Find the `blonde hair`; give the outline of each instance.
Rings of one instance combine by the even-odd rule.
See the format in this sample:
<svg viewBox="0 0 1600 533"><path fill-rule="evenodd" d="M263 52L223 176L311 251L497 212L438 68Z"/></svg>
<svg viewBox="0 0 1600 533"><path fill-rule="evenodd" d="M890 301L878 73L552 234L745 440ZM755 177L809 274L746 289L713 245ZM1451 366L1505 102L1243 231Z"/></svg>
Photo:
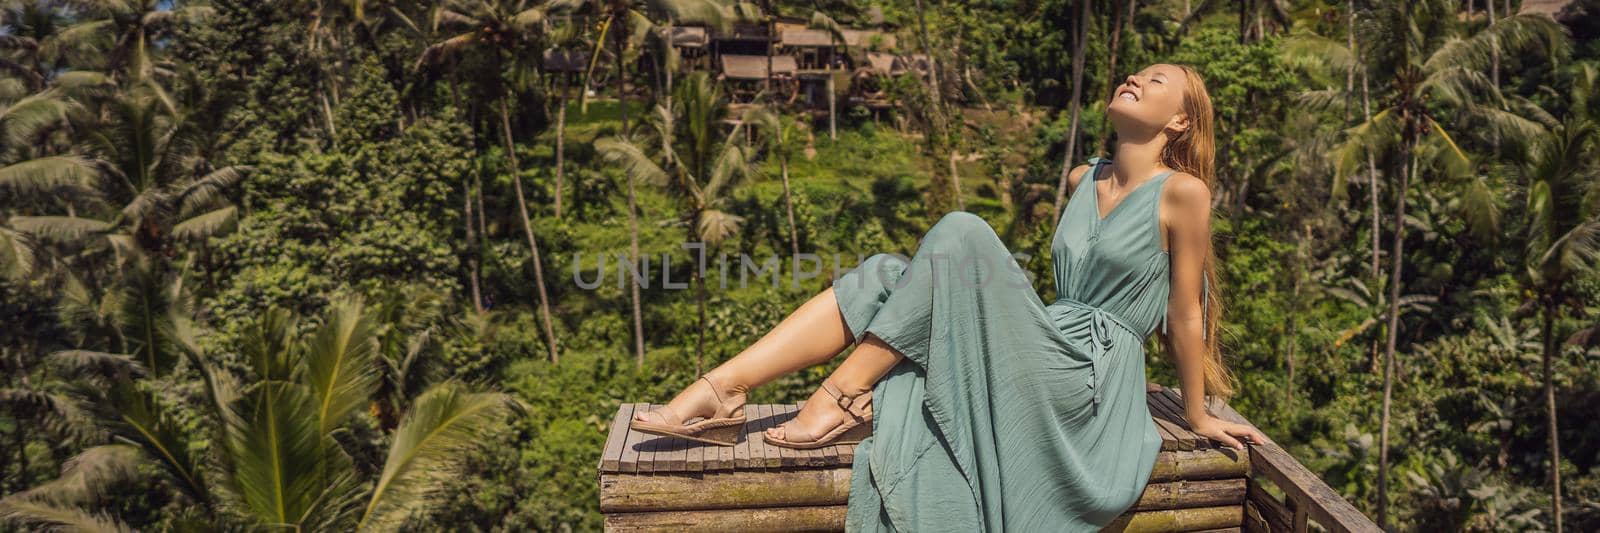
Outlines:
<svg viewBox="0 0 1600 533"><path fill-rule="evenodd" d="M1215 162L1214 118L1212 102L1201 75L1195 68L1185 65L1176 65L1186 74L1187 83L1182 111L1189 118L1190 127L1171 138L1163 149L1162 163L1171 168L1197 177L1214 193L1216 189ZM1206 353L1202 360L1205 390L1212 396L1225 400L1235 394L1234 377L1225 364L1220 350L1219 335L1222 311L1215 247L1208 246L1203 269L1203 288L1204 332Z"/></svg>

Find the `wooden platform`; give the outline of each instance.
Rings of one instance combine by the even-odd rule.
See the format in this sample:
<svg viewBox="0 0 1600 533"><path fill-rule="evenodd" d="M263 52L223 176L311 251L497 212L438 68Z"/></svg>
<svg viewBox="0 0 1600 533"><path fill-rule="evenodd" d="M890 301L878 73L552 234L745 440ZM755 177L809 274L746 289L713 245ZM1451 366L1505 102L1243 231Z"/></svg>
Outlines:
<svg viewBox="0 0 1600 533"><path fill-rule="evenodd" d="M607 531L842 531L855 445L838 445L812 450L795 450L767 445L760 433L794 417L801 405L746 405L749 420L736 446L709 446L679 438L661 437L630 431L627 424L634 413L656 407L646 403L623 404L614 416L599 463L600 505ZM1148 394L1149 409L1164 442L1143 497L1108 530L1120 531L1295 530L1296 519L1303 528L1309 506L1286 505L1261 492L1249 478L1252 471L1251 453L1232 450L1194 433L1182 416L1181 397L1172 389ZM1228 418L1217 409L1233 410L1222 404L1211 409L1220 417ZM1329 527L1339 532L1352 528Z"/></svg>

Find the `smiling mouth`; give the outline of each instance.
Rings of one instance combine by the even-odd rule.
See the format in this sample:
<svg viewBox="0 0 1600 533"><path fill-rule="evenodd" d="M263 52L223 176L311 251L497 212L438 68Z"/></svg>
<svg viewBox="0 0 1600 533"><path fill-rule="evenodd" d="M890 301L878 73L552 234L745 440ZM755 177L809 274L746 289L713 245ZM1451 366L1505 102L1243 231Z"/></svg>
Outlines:
<svg viewBox="0 0 1600 533"><path fill-rule="evenodd" d="M1137 102L1139 97L1130 90L1124 89L1118 93L1118 99L1125 99L1129 101Z"/></svg>

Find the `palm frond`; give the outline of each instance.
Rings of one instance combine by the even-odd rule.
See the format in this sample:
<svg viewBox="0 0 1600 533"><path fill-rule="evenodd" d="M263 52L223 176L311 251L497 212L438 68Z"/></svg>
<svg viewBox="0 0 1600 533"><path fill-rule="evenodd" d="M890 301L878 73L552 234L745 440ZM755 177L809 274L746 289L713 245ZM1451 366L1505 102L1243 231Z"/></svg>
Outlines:
<svg viewBox="0 0 1600 533"><path fill-rule="evenodd" d="M130 355L84 350L65 350L52 353L45 360L56 367L62 376L75 379L87 378L96 379L101 383L119 380L124 380L146 376L146 369Z"/></svg>
<svg viewBox="0 0 1600 533"><path fill-rule="evenodd" d="M201 240L216 236L231 230L236 220L237 208L233 206L227 206L189 218L173 226L171 233L175 238L185 240Z"/></svg>
<svg viewBox="0 0 1600 533"><path fill-rule="evenodd" d="M95 403L109 430L117 440L138 447L171 481L173 485L193 500L204 504L212 501L210 489L205 480L200 458L193 452L194 448L187 435L187 430L179 420L162 405L154 393L142 390L133 382L115 382L105 390L105 396Z"/></svg>
<svg viewBox="0 0 1600 533"><path fill-rule="evenodd" d="M11 227L17 231L34 236L46 241L65 243L81 242L92 236L106 233L112 229L112 225L106 222L85 218L57 216L16 216L11 219Z"/></svg>
<svg viewBox="0 0 1600 533"><path fill-rule="evenodd" d="M0 127L4 128L4 147L15 148L29 145L43 128L60 123L66 118L66 112L71 104L60 99L52 92L44 92L30 95L12 103L0 112Z"/></svg>
<svg viewBox="0 0 1600 533"><path fill-rule="evenodd" d="M377 343L375 325L364 304L358 300L348 299L334 303L327 313L325 323L314 334L301 359L306 367L306 380L316 403L314 412L322 435L328 435L349 415L366 404L376 389L378 382L374 360L377 356Z"/></svg>
<svg viewBox="0 0 1600 533"><path fill-rule="evenodd" d="M299 528L317 506L327 485L324 469L329 452L324 445L324 436L319 432L315 400L303 386L275 381L257 383L254 391L241 399L237 413L238 427L230 428L226 445L233 469L229 482L253 517L265 526Z"/></svg>
<svg viewBox="0 0 1600 533"><path fill-rule="evenodd" d="M1549 17L1529 14L1519 14L1499 19L1470 37L1451 39L1429 56L1422 66L1430 72L1453 67L1461 67L1476 70L1489 68L1491 55L1496 51L1507 56L1530 52L1536 47L1544 48L1539 51L1549 57L1558 57L1565 54L1569 47L1566 29Z"/></svg>
<svg viewBox="0 0 1600 533"><path fill-rule="evenodd" d="M700 213L698 225L696 229L697 237L711 247L718 246L729 238L738 233L744 222L744 218L727 212L715 209L706 209Z"/></svg>
<svg viewBox="0 0 1600 533"><path fill-rule="evenodd" d="M55 435L85 442L98 442L104 440L105 434L94 422L93 418L72 395L51 390L24 388L0 388L0 407L13 414L16 419L30 422Z"/></svg>
<svg viewBox="0 0 1600 533"><path fill-rule="evenodd" d="M126 525L108 516L94 514L81 509L60 506L13 497L0 499L0 519L16 524L35 527L46 530L80 533L126 533L135 531Z"/></svg>
<svg viewBox="0 0 1600 533"><path fill-rule="evenodd" d="M639 183L661 186L669 182L670 176L638 146L629 141L609 137L595 141L595 148L607 163L620 166L629 178Z"/></svg>
<svg viewBox="0 0 1600 533"><path fill-rule="evenodd" d="M1347 130L1345 140L1335 147L1332 155L1335 171L1332 190L1341 194L1344 190L1344 185L1348 177L1364 166L1368 155L1381 153L1399 142L1400 125L1392 107L1376 113L1368 121Z"/></svg>
<svg viewBox="0 0 1600 533"><path fill-rule="evenodd" d="M1293 62L1307 66L1326 77L1343 77L1350 68L1364 68L1346 44L1320 35L1297 32L1284 41L1283 53Z"/></svg>
<svg viewBox="0 0 1600 533"><path fill-rule="evenodd" d="M14 497L40 502L69 505L80 505L92 503L98 499L108 496L118 483L136 479L141 475L140 468L144 463L144 458L137 448L122 443L89 447L63 463L61 475L55 479L17 494Z"/></svg>
<svg viewBox="0 0 1600 533"><path fill-rule="evenodd" d="M1537 265L1541 280L1547 282L1565 279L1579 272L1587 272L1593 270L1597 261L1600 261L1600 218L1591 218L1561 235L1538 259Z"/></svg>
<svg viewBox="0 0 1600 533"><path fill-rule="evenodd" d="M253 167L240 165L236 165L214 170L184 187L177 195L180 206L180 212L188 212L214 205L221 199L224 192L241 181L247 172L252 171Z"/></svg>
<svg viewBox="0 0 1600 533"><path fill-rule="evenodd" d="M482 443L485 436L511 412L520 412L521 408L510 396L497 393L473 393L459 382L446 382L432 387L418 398L396 431L383 469L357 527L360 531L385 531L395 529L413 512L424 507L434 491L458 474L464 452Z"/></svg>
<svg viewBox="0 0 1600 533"><path fill-rule="evenodd" d="M31 274L37 267L37 257L34 243L28 236L5 227L0 227L0 279L9 279L14 280L23 278Z"/></svg>
<svg viewBox="0 0 1600 533"><path fill-rule="evenodd" d="M1504 192L1491 187L1486 176L1473 176L1462 190L1460 198L1460 212L1470 228L1481 237L1491 237L1499 232L1502 212L1500 201L1504 196Z"/></svg>
<svg viewBox="0 0 1600 533"><path fill-rule="evenodd" d="M714 202L721 197L724 190L736 185L750 173L750 160L749 151L741 145L730 143L725 145L713 163L707 183L703 190L704 201L708 203Z"/></svg>
<svg viewBox="0 0 1600 533"><path fill-rule="evenodd" d="M50 192L59 189L76 189L80 193L88 193L93 187L98 178L98 174L92 163L86 159L78 156L65 155L42 157L0 167L0 190L19 195L33 195Z"/></svg>

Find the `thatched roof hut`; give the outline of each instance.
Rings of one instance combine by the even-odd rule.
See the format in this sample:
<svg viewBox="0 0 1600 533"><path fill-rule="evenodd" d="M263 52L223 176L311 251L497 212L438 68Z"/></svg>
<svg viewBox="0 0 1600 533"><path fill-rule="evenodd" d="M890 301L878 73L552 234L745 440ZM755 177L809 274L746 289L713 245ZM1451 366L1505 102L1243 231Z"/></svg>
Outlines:
<svg viewBox="0 0 1600 533"><path fill-rule="evenodd" d="M780 43L785 47L831 47L835 44L831 34L825 30L811 29L786 29L780 33Z"/></svg>
<svg viewBox="0 0 1600 533"><path fill-rule="evenodd" d="M841 33L846 45L852 48L861 48L865 47L880 50L892 50L898 45L894 34L874 30L843 29Z"/></svg>
<svg viewBox="0 0 1600 533"><path fill-rule="evenodd" d="M720 65L722 73L726 78L736 80L758 80L767 79L768 57L757 55L743 55L725 54L720 56ZM772 72L774 76L793 76L798 69L796 59L791 56L783 55L771 56Z"/></svg>

